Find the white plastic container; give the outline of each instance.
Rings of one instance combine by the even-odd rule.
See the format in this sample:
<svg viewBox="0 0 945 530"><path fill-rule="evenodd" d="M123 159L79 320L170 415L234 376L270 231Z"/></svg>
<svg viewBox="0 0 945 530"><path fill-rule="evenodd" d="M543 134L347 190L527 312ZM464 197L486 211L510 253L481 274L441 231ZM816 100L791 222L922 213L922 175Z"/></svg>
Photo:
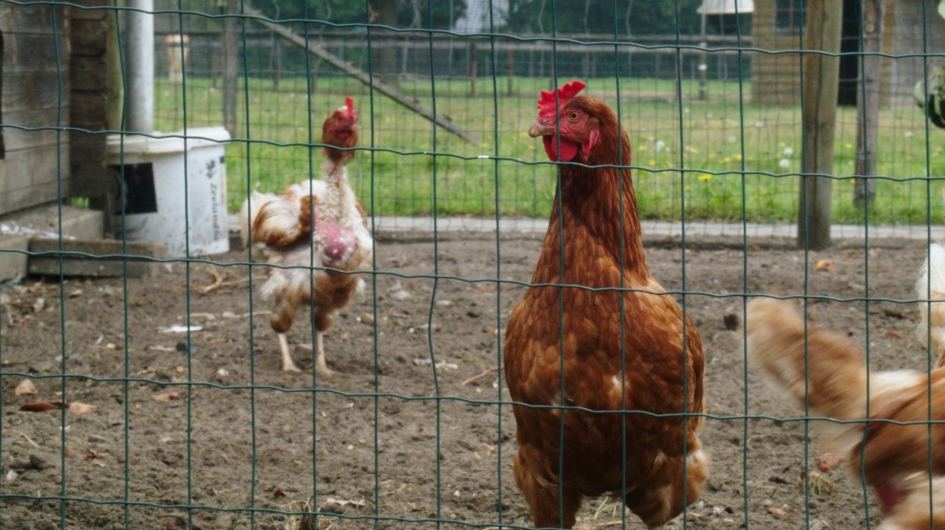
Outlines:
<svg viewBox="0 0 945 530"><path fill-rule="evenodd" d="M123 175L125 185L125 229L128 240L156 242L166 246L168 257L183 257L187 255L186 234L190 239L189 255L194 256L223 253L229 250L227 218L225 144L221 142L231 139L228 131L222 127L188 129L186 142L182 132L162 134L175 135L155 138L131 135L109 135L107 142L107 164ZM121 226L121 211L116 213L116 226ZM186 174L187 208L185 212L185 170Z"/></svg>

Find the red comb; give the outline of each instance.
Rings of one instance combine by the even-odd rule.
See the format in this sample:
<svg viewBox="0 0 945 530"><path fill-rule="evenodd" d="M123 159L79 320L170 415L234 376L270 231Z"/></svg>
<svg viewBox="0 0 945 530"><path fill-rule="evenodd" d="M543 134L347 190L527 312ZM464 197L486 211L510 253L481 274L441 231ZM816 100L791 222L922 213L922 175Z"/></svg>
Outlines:
<svg viewBox="0 0 945 530"><path fill-rule="evenodd" d="M345 99L345 103L350 113L354 111L354 105L353 101L350 97L346 97Z"/></svg>
<svg viewBox="0 0 945 530"><path fill-rule="evenodd" d="M582 91L587 85L580 81L574 80L561 87L557 90L559 105L564 103ZM554 92L545 91L541 91L541 97L538 102L537 108L540 110L540 114L551 113L555 113L555 96Z"/></svg>

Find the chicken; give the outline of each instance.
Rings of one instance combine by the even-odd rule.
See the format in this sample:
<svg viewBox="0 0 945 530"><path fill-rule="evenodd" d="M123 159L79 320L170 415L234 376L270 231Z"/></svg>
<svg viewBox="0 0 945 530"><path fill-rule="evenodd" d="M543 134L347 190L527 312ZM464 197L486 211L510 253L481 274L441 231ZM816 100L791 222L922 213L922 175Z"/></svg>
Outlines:
<svg viewBox="0 0 945 530"><path fill-rule="evenodd" d="M865 480L876 492L881 505L888 516L880 530L930 529L930 494L933 501L935 513L931 528L945 530L945 425L938 423L929 428L929 419L939 422L945 420L945 369L937 369L928 374L909 371L877 372L869 373L860 351L844 337L805 324L801 311L790 302L759 298L749 304L747 315L747 351L752 364L760 369L776 388L787 391L799 408L809 403L810 416L831 418L849 423L829 422L824 428L827 448L846 455L853 474L864 473Z"/></svg>
<svg viewBox="0 0 945 530"><path fill-rule="evenodd" d="M936 360L935 367L939 368L945 366L945 247L937 243L932 243L929 247L929 256L924 263L915 287L921 319L916 329L916 335L920 343L925 346ZM929 312L931 308L931 323L929 319Z"/></svg>
<svg viewBox="0 0 945 530"><path fill-rule="evenodd" d="M363 281L356 272L370 269L373 252L372 239L365 215L347 181L346 163L353 156L357 141L357 114L351 99L347 98L346 103L325 120L322 137L327 158L323 168L323 181L311 180L291 186L278 196L256 193L243 205L242 214L247 231L251 220L252 242L264 245L268 263L279 267L269 267L267 279L260 289L261 296L274 306L269 323L277 334L284 371L299 372L291 357L286 334L293 324L298 308L305 304L312 307L316 331L316 371L323 376L332 375L325 359L323 334L332 325L332 314L348 303L355 292L363 289ZM337 270L309 269L313 265Z"/></svg>
<svg viewBox="0 0 945 530"><path fill-rule="evenodd" d="M629 169L560 165L560 186L536 269L530 287L510 316L505 343L504 368L517 426L517 452L514 463L515 481L528 503L535 526L572 528L583 496L611 495L620 499L651 528L661 526L701 497L709 462L695 433L702 425L704 364L702 343L697 328L649 273L641 241L641 228ZM528 132L533 137L541 136L549 159L590 165L629 165L631 146L612 109L603 101L577 94L586 86L575 80L559 89L556 95L542 91L537 119ZM552 286L559 283L583 286L563 288ZM642 291L588 290L630 288ZM623 410L644 412L610 413Z"/></svg>

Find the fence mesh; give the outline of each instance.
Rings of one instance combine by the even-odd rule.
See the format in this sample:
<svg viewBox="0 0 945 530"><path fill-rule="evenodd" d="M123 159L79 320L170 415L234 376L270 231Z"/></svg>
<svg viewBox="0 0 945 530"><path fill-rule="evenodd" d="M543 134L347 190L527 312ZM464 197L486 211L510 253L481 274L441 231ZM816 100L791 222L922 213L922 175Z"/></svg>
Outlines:
<svg viewBox="0 0 945 530"><path fill-rule="evenodd" d="M660 325L646 314L627 327L628 301L671 298L682 307L681 337L698 330L704 348L706 413L681 404L681 412L662 414L640 403L678 399L650 388L618 407L623 468L644 457L632 450L646 418L689 431L692 417L705 419L699 435L712 463L705 491L681 493L690 504L672 524L681 527L825 528L879 525L884 516L858 453L826 454L813 425L826 422L811 398L794 407L772 392L749 366L745 324L750 298L799 298L810 325L845 335L864 352L869 372L906 368L929 373L935 365L934 324L920 325L920 310L933 311L933 281L916 295L915 281L942 230L940 130L916 100L941 66L945 23L933 2L803 0L611 2L607 1L487 0L356 2L289 0L154 0L152 9L130 1L0 1L0 188L11 197L0 204L0 264L29 261L30 276L14 273L0 288L0 528L530 528L534 519L513 474L517 411L548 408L564 428L567 411L597 418L615 411L578 405L564 378L550 380L548 403L521 403L510 396L504 346L512 311L526 293L550 284L556 291L552 314L535 314L560 336L550 357L606 339L606 330L575 339L565 329L619 290L619 351L610 353L615 384L660 371L646 355L624 351ZM350 96L359 110L359 142L346 173L373 235L364 291L340 308L323 339L332 376L316 372L322 317L301 304L286 345L304 373L280 371L274 307L263 298L264 283L277 271L326 271L340 284L353 275L315 260L287 264L238 238L243 201L323 176L322 122ZM554 261L561 273L545 285L535 271L539 254L560 242L561 255L578 240L539 237L577 220L548 217L565 208L561 174L574 164L550 162L540 140L529 136L540 91L558 88L573 78L616 111L633 147L615 166L630 167L649 268L660 284L567 285L565 270L595 266L589 254ZM139 143L168 134L189 154L173 160L152 150L154 183L162 167L176 175L177 212L154 224L180 225L180 256L135 246L136 234L121 229L141 208ZM839 58L832 170L805 171L805 62L812 57ZM142 12L154 23L153 134L130 127L129 17ZM209 207L193 188L216 168L196 152L223 148L229 252L207 251L195 242L197 213ZM834 246L820 250L796 224L814 179L831 181ZM618 497L587 497L577 516L588 528L644 528ZM809 8L842 5L840 53L808 50ZM107 134L111 187L80 179L76 139ZM69 234L77 208L103 209L118 246L86 246ZM96 78L114 76L125 100L107 104L118 120L97 129L82 125ZM856 105L866 96L865 64L880 56L877 126L865 127ZM865 52L868 6L885 4L881 52ZM82 58L99 42L118 51L86 70ZM874 135L875 172L861 173L864 139ZM928 471L919 478L932 488L938 456L928 435ZM678 392L703 384L702 376L678 369ZM14 211L48 193L47 210L22 216ZM876 184L872 201L858 201L856 176ZM931 397L923 424L931 434L940 416ZM617 470L621 489L640 488L640 478ZM562 447L567 429L549 429L549 447ZM587 368L588 388L603 389L609 381ZM231 139L208 138L208 128L227 127ZM621 217L602 221L632 232ZM589 305L567 305L573 291ZM614 261L627 267L623 245ZM166 201L159 185L151 200Z"/></svg>

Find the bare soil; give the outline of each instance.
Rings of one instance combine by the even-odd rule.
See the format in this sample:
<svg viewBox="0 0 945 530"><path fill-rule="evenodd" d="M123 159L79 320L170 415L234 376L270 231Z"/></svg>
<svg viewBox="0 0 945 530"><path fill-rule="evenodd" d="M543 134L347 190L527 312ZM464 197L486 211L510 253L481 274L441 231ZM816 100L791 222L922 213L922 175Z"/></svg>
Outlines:
<svg viewBox="0 0 945 530"><path fill-rule="evenodd" d="M31 279L1 286L2 436L0 490L0 521L3 529L121 529L176 529L294 528L298 520L278 511L298 511L309 498L322 512L317 529L373 528L376 514L379 528L438 528L433 519L443 519L442 528L531 523L511 475L515 425L507 398L494 373L465 386L461 382L498 364L499 330L524 289L487 279L529 281L542 244L539 237L510 237L500 241L454 235L450 240L378 243L376 276L364 294L339 315L326 340L328 363L338 373L329 379L281 372L277 344L264 313L270 309L256 297L251 320L247 266L227 266L223 285L205 295L195 290L215 281L205 264L158 265L150 278L85 280ZM740 331L727 331L722 318L730 312L742 317L743 292L794 295L808 294L861 299L868 279L870 297L908 300L926 249L908 244L865 251L852 247L808 254L776 246L751 246L748 252L712 245L685 250L671 244L646 249L652 271L668 290L686 289L685 305L706 342L708 420L701 436L713 462L708 492L689 510L686 527L695 528L860 528L882 519L876 504L868 503L859 479L846 473L846 462L815 480L812 494L805 496L802 479L805 468L818 472L819 449L815 430L806 444L804 421L743 420L746 414L792 419L802 415L745 368ZM918 313L913 302L810 301L813 320L869 348L872 369L927 368L927 353L912 337ZM621 520L621 508L611 500L588 499L578 520L602 525ZM23 403L56 400L95 405L93 412L22 412ZM292 343L312 345L308 313L302 312L289 336ZM187 334L160 331L173 325L186 325L188 312L193 326L188 356ZM26 375L33 377L36 395L14 395ZM246 253L236 252L214 258L226 262L246 261ZM311 366L311 351L297 346L296 359ZM815 271L819 261L829 259L832 271ZM262 281L265 269L256 268L253 283ZM628 528L643 528L630 514Z"/></svg>

